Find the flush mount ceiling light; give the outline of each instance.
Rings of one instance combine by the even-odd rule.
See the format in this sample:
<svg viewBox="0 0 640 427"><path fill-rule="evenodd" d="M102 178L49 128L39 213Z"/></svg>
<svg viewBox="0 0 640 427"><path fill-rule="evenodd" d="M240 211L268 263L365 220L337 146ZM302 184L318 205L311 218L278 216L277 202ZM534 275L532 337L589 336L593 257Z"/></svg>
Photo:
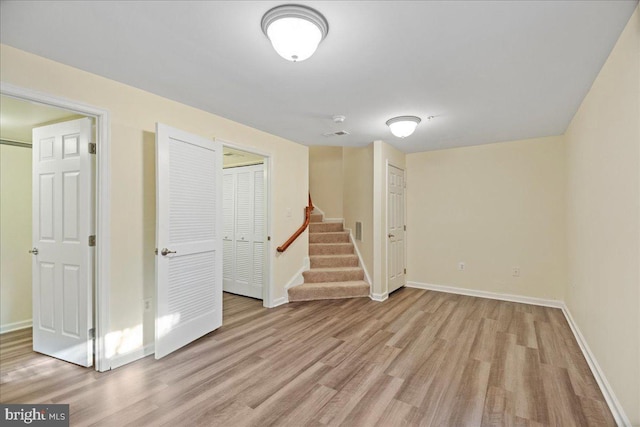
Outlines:
<svg viewBox="0 0 640 427"><path fill-rule="evenodd" d="M298 62L309 58L316 50L319 44L326 36L328 32L328 24L324 16L314 9L305 6L288 4L275 7L266 12L262 19L261 25L264 33L269 39L278 54L289 61Z"/></svg>
<svg viewBox="0 0 640 427"><path fill-rule="evenodd" d="M393 135L400 138L404 138L411 135L415 130L417 126L421 121L420 117L412 116L401 116L390 119L386 123L390 129Z"/></svg>

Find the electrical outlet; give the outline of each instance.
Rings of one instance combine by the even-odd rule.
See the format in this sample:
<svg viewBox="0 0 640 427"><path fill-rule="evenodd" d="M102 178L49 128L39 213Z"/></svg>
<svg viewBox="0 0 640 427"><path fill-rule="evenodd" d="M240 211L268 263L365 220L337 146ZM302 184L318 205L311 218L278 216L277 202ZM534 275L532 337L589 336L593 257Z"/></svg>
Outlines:
<svg viewBox="0 0 640 427"><path fill-rule="evenodd" d="M463 262L459 262L458 265L458 271L464 271L466 267L465 263Z"/></svg>
<svg viewBox="0 0 640 427"><path fill-rule="evenodd" d="M513 267L512 270L512 276L515 277L520 277L520 267Z"/></svg>
<svg viewBox="0 0 640 427"><path fill-rule="evenodd" d="M143 300L144 311L147 312L149 312L151 309L151 304L152 306L151 300L150 298L148 299Z"/></svg>

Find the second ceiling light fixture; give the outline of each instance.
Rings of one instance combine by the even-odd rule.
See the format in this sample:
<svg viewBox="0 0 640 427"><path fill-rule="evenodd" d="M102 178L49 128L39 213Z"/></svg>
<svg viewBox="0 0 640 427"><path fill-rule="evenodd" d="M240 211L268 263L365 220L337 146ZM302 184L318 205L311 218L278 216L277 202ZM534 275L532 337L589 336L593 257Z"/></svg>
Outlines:
<svg viewBox="0 0 640 427"><path fill-rule="evenodd" d="M271 42L273 47L280 56L287 60L294 62L304 61L313 55L319 44L328 34L329 26L325 17L319 12L312 8L300 5L288 4L272 8L263 15L261 23L262 30ZM401 116L390 119L386 123L394 136L404 138L411 135L421 121L420 117L412 116Z"/></svg>

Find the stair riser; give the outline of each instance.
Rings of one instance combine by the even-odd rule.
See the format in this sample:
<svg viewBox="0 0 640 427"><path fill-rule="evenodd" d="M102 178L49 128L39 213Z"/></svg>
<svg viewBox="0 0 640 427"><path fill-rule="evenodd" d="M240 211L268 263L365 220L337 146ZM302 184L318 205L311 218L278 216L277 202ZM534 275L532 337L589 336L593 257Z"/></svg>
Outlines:
<svg viewBox="0 0 640 427"><path fill-rule="evenodd" d="M357 256L335 256L327 258L320 258L312 256L310 258L310 264L311 268L321 268L344 267L357 267L359 263Z"/></svg>
<svg viewBox="0 0 640 427"><path fill-rule="evenodd" d="M310 223L309 228L310 233L329 232L339 232L343 231L343 227L342 223L335 223L329 222L331 223Z"/></svg>
<svg viewBox="0 0 640 427"><path fill-rule="evenodd" d="M309 252L310 256L315 255L327 255L350 254L354 254L354 248L352 244L339 244L323 245L319 245L309 244Z"/></svg>
<svg viewBox="0 0 640 427"><path fill-rule="evenodd" d="M309 233L309 243L349 243L349 235L346 233Z"/></svg>
<svg viewBox="0 0 640 427"><path fill-rule="evenodd" d="M310 222L313 223L318 223L323 221L323 215L321 214L311 214L310 217Z"/></svg>
<svg viewBox="0 0 640 427"><path fill-rule="evenodd" d="M317 271L311 270L303 272L304 282L307 283L332 282L338 282L362 280L364 279L364 271L360 269L353 271Z"/></svg>

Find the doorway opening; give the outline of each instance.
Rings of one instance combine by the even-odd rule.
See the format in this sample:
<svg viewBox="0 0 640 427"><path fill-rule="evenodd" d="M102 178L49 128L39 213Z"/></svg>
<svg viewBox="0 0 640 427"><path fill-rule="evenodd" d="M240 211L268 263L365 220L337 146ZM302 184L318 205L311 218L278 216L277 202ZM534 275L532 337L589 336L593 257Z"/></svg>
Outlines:
<svg viewBox="0 0 640 427"><path fill-rule="evenodd" d="M270 250L269 223L269 156L223 142L223 291L262 300L265 307L271 306L270 295L269 256Z"/></svg>
<svg viewBox="0 0 640 427"><path fill-rule="evenodd" d="M97 371L106 371L111 367L104 355L103 335L108 328L108 269L109 253L108 222L106 218L109 198L108 185L108 113L99 109L8 84L2 83L0 90L2 129L0 149L0 159L2 163L2 250L2 303L0 332L25 331L34 325L49 327L51 318L43 323L34 313L34 307L45 300L51 310L64 304L71 306L81 298L86 301L74 311L85 310L85 323L78 322L74 314L66 316L63 334L80 336L86 346L86 354L82 366L93 365ZM52 194L34 197L33 189L34 175L32 128L44 128L65 122L70 123L81 120L85 125L85 141L75 132L67 132L63 143L49 142L37 145L46 147L44 152L37 152L40 159L48 156L47 148L55 149L68 161L95 148L88 146L88 141L95 145L96 150L103 158L97 158L92 154L89 158L93 165L86 176L69 170L58 173L59 180L67 182L58 187L54 182L55 172L51 172L43 181L51 183L58 193L65 191L73 196L49 204L52 222L47 222L45 226L54 225L56 216L63 216L63 225L57 224L58 229L66 228L65 242L77 240L77 247L91 247L86 253L85 264L90 265L87 276L82 276L83 270L66 261L60 264L62 270L57 277L64 282L63 295L56 293L54 285L47 288L51 295L41 295L35 302L32 283L35 266L42 267L41 272L53 272L55 263L33 261L40 256L40 248L34 244L33 219L32 211L34 204L48 203ZM73 230L76 220L85 222L91 229L91 235L103 237L94 248L90 236L75 235ZM59 344L59 340L47 336L38 351L67 360L65 351L46 351L50 346ZM80 202L73 189L75 184L87 186L91 191L84 193L84 208L74 206L74 201ZM67 215L60 214L60 203L67 208ZM55 274L48 277L38 274L39 279L53 278Z"/></svg>

